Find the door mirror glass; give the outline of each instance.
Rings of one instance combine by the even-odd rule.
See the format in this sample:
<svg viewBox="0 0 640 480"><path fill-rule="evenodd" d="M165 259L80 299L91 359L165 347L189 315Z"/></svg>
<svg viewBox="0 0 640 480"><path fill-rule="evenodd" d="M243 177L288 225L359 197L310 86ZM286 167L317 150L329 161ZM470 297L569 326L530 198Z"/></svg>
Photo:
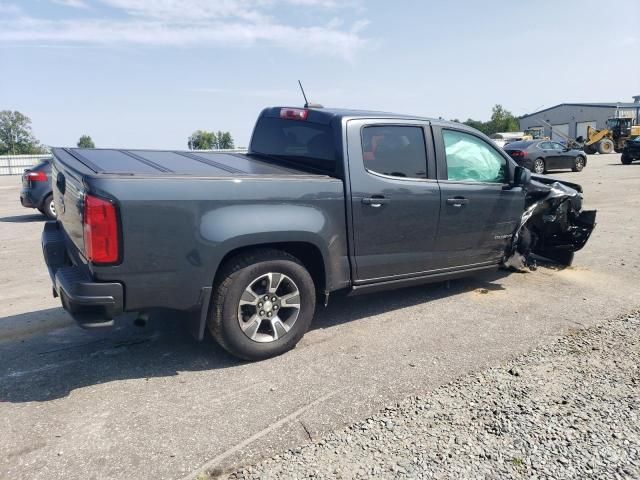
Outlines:
<svg viewBox="0 0 640 480"><path fill-rule="evenodd" d="M532 176L531 175L531 171L521 166L515 166L513 186L527 186L531 181Z"/></svg>

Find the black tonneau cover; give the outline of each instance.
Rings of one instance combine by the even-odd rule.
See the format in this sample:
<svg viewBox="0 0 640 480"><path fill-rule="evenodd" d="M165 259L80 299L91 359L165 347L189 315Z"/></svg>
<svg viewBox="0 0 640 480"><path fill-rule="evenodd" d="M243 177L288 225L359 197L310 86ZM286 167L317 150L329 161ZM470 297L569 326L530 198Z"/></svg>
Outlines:
<svg viewBox="0 0 640 480"><path fill-rule="evenodd" d="M198 151L140 150L108 149L55 148L53 152L55 156L63 161L70 156L97 174L159 175L166 174L213 176L266 175L310 175L307 172L279 165L256 157L241 153Z"/></svg>

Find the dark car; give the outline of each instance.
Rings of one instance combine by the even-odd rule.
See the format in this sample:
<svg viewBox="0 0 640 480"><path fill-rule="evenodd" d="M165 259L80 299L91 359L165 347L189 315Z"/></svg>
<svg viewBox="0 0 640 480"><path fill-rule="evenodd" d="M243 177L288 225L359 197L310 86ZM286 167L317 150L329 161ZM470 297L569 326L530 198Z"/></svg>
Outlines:
<svg viewBox="0 0 640 480"><path fill-rule="evenodd" d="M258 118L247 154L222 152L53 148L53 184L58 220L46 222L42 238L43 251L54 287L64 307L83 327L111 327L122 312L137 312L142 320L159 309L183 312L193 334L202 340L206 327L225 349L244 359L264 359L293 348L310 326L318 302L326 303L331 293L342 289L353 295L433 281L441 281L496 268L513 258L525 261L532 252L568 265L588 239L595 224L595 211L581 210L580 186L533 174L514 162L485 135L462 124L410 116L336 109L275 107L265 109Z"/></svg>
<svg viewBox="0 0 640 480"><path fill-rule="evenodd" d="M546 140L532 140L530 141L520 141L507 144L504 149L518 164L538 174L546 173L551 170L566 169L570 169L575 172L579 172L586 166L587 160L586 154L582 151L568 148L557 142Z"/></svg>
<svg viewBox="0 0 640 480"><path fill-rule="evenodd" d="M49 219L56 219L56 212L53 199L52 188L50 179L51 175L51 160L44 160L33 168L25 170L22 176L22 183L23 187L20 194L20 200L23 207L30 208L36 208Z"/></svg>
<svg viewBox="0 0 640 480"><path fill-rule="evenodd" d="M624 145L621 157L621 162L626 165L630 164L632 161L640 159L640 135L626 141Z"/></svg>

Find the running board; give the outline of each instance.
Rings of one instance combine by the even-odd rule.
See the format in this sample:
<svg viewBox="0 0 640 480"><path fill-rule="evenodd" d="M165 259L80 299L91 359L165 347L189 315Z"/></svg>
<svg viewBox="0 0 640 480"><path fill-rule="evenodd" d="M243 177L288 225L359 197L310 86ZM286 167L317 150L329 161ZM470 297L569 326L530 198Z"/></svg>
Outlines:
<svg viewBox="0 0 640 480"><path fill-rule="evenodd" d="M414 277L390 280L382 281L374 283L362 285L354 285L348 295L351 296L401 288L423 284L440 282L468 276L476 273L488 271L495 271L499 269L499 264L492 264L461 270L436 273Z"/></svg>

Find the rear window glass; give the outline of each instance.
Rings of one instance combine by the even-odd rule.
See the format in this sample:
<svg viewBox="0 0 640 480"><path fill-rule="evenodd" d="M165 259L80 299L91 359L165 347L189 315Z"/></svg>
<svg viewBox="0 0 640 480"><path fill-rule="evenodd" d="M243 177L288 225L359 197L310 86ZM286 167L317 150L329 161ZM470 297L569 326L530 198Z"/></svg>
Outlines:
<svg viewBox="0 0 640 480"><path fill-rule="evenodd" d="M362 138L364 166L368 171L401 178L427 178L427 165L424 135L422 127L404 126L370 126L363 129Z"/></svg>
<svg viewBox="0 0 640 480"><path fill-rule="evenodd" d="M281 158L297 163L304 164L326 171L335 171L336 163L336 155L335 140L332 127L328 125L314 123L306 121L292 120L268 117L263 117L258 120L252 138L250 152Z"/></svg>
<svg viewBox="0 0 640 480"><path fill-rule="evenodd" d="M529 147L532 143L533 142L523 142L519 141L517 142L511 142L506 145L505 145L504 149L512 149L525 148Z"/></svg>

